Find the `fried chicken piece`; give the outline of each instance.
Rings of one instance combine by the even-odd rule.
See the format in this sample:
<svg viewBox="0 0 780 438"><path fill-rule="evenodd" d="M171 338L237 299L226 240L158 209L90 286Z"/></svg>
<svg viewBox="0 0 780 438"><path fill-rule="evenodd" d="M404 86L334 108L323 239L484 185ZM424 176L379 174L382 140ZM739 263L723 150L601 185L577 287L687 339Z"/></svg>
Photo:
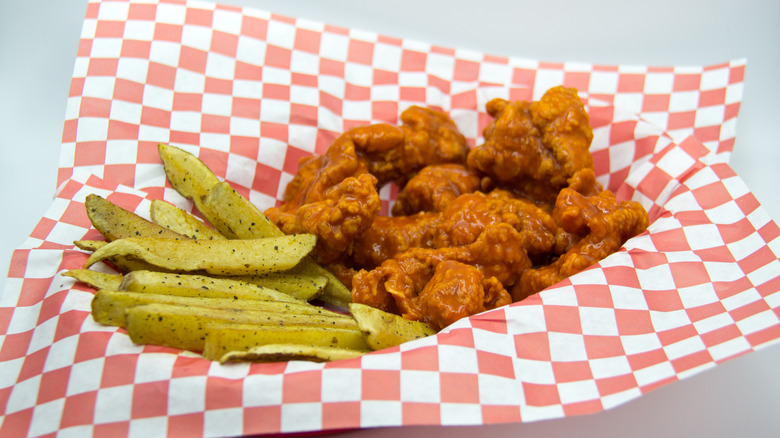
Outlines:
<svg viewBox="0 0 780 438"><path fill-rule="evenodd" d="M357 153L366 164L369 173L377 177L380 186L390 182L395 182L401 186L405 185L409 177L429 165L448 163L457 163L464 164L469 149L464 136L460 132L455 124L446 113L417 106L411 106L399 116L403 124L399 127L383 124L354 128L351 133L351 139L355 144Z"/></svg>
<svg viewBox="0 0 780 438"><path fill-rule="evenodd" d="M440 329L463 316L466 308L472 314L510 303L512 299L503 285L516 283L522 273L532 265L524 246L524 236L509 224L499 223L487 227L474 242L467 245L434 249L428 248L413 248L385 261L377 268L370 270L361 270L353 277L352 302L367 304L387 311L401 314L408 319L425 321ZM439 265L446 261L452 261L475 268L482 276L478 287L448 292L437 290L436 282L430 285ZM469 270L458 284L473 285L474 273ZM452 297L439 305L432 302L435 297ZM455 303L453 297L459 297L461 304ZM454 273L439 275L447 277L453 277ZM474 306L481 301L482 306ZM452 311L452 307L462 310Z"/></svg>
<svg viewBox="0 0 780 438"><path fill-rule="evenodd" d="M529 201L515 197L507 191L496 190L488 194L477 192L462 195L455 199L444 211L435 235L434 246L438 248L466 245L474 241L487 227L499 223L509 224L522 234L524 247L532 257L546 255L562 245L558 243L560 231L550 214ZM564 239L563 245L567 245L569 241Z"/></svg>
<svg viewBox="0 0 780 438"><path fill-rule="evenodd" d="M287 234L310 233L317 235L318 241L313 255L320 263L329 263L340 257L341 252L350 251L353 241L370 227L382 205L376 187L377 179L367 171L366 163L358 157L353 139L357 133L350 131L337 138L323 155L304 158L300 163L298 172L286 188L283 205L266 210L266 216ZM363 141L381 143L384 139L381 129L376 129L372 136L361 132L358 137Z"/></svg>
<svg viewBox="0 0 780 438"><path fill-rule="evenodd" d="M329 264L351 254L354 243L372 224L381 207L377 189L390 181L405 183L407 178L427 165L454 162L464 163L468 146L452 120L445 113L418 107L411 107L402 113L403 126L398 127L387 124L377 124L350 129L338 137L323 155L307 157L300 161L298 171L286 188L281 206L267 209L266 216L286 233L313 233L319 238L313 256L321 263Z"/></svg>
<svg viewBox="0 0 780 438"><path fill-rule="evenodd" d="M519 301L576 273L590 266L616 251L630 238L642 233L648 227L648 216L642 205L634 201L617 201L611 192L605 190L593 196L584 196L571 188L564 188L559 194L553 216L562 229L576 237L569 248L555 261L547 265L525 271L520 280L512 289L513 301Z"/></svg>
<svg viewBox="0 0 780 438"><path fill-rule="evenodd" d="M393 216L403 216L421 212L435 212L442 211L461 194L474 192L480 188L480 177L462 165L450 163L449 164L431 165L427 166L409 180L405 186L401 189L393 206L392 211Z"/></svg>
<svg viewBox="0 0 780 438"><path fill-rule="evenodd" d="M511 303L511 298L501 283L494 277L485 278L481 271L474 266L447 259L436 266L433 276L420 293L416 300L423 317L432 327L443 328L462 318Z"/></svg>
<svg viewBox="0 0 780 438"><path fill-rule="evenodd" d="M537 102L511 102L501 99L492 99L486 106L486 110L494 119L483 131L485 142L470 151L467 161L469 167L482 173L497 186L510 188L518 194L538 202L553 203L560 189L566 186L568 180L580 169L593 167L589 148L593 137L588 115L575 89L560 86L549 89Z"/></svg>
<svg viewBox="0 0 780 438"><path fill-rule="evenodd" d="M352 259L352 265L364 269L371 269L380 265L383 261L393 257L411 248L433 248L433 239L442 216L439 212L423 212L411 215L394 217L386 216L377 216L374 220L372 227L365 231L361 237L356 240L353 250Z"/></svg>

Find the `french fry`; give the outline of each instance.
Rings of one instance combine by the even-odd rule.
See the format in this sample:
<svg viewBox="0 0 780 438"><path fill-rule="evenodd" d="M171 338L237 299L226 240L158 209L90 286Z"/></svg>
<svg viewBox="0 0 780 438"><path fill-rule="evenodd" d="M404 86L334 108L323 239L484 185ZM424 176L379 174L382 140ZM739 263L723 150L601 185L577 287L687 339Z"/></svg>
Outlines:
<svg viewBox="0 0 780 438"><path fill-rule="evenodd" d="M323 317L322 321L353 326L353 321L349 321L347 317L307 303L283 302L260 300L239 299L220 297L184 296L109 290L103 290L97 291L91 303L91 309L94 321L107 325L124 327L126 323L125 313L130 308L141 305L156 304L176 305L183 309L196 308L190 312L200 313L202 308L213 310L219 309L235 311L255 311L243 316L237 316L233 314L227 314L232 318L237 318L256 317L260 321L272 323L303 320L308 321L316 317Z"/></svg>
<svg viewBox="0 0 780 438"><path fill-rule="evenodd" d="M88 217L95 228L109 241L130 237L154 237L181 240L189 238L156 224L105 199L95 194L89 194L85 201L85 205Z"/></svg>
<svg viewBox="0 0 780 438"><path fill-rule="evenodd" d="M246 351L234 351L226 353L219 358L220 363L237 362L276 362L283 361L300 360L316 362L325 362L353 358L358 357L366 353L365 351L345 348L299 345L301 344L267 344L251 348Z"/></svg>
<svg viewBox="0 0 780 438"><path fill-rule="evenodd" d="M260 276L243 276L231 277L233 279L276 290L301 300L310 301L320 296L327 282L327 278L320 276L301 275L292 273L286 271L284 272L267 274Z"/></svg>
<svg viewBox="0 0 780 438"><path fill-rule="evenodd" d="M208 222L222 234L230 239L254 239L280 236L285 234L247 199L237 192L225 182L220 182L204 163L192 154L172 146L160 144L158 150L164 165L166 174L173 187L183 196L193 201L196 207ZM336 306L345 307L351 302L351 292L336 276L307 256L296 269L295 273L310 276L322 276L328 279L320 297L324 301ZM197 182L191 181L197 177Z"/></svg>
<svg viewBox="0 0 780 438"><path fill-rule="evenodd" d="M72 269L62 273L63 276L74 278L76 281L84 283L95 289L118 289L123 279L122 274L113 274L87 269Z"/></svg>
<svg viewBox="0 0 780 438"><path fill-rule="evenodd" d="M296 303L301 303L305 301L277 290L256 284L231 278L218 278L200 275L165 273L143 270L126 274L116 289L125 291L155 294L218 298L229 298L245 300L261 300Z"/></svg>
<svg viewBox="0 0 780 438"><path fill-rule="evenodd" d="M182 209L172 204L161 200L156 199L151 201L150 214L152 221L157 224L178 233L194 239L203 240L219 240L226 238L218 232L193 215Z"/></svg>
<svg viewBox="0 0 780 438"><path fill-rule="evenodd" d="M205 328L206 336L202 353L205 358L213 360L220 360L226 354L237 351L246 351L259 346L271 344L286 344L290 343L310 346L342 348L364 352L369 350L361 332L356 329L309 327L292 325L284 326L268 326L229 324L214 324Z"/></svg>
<svg viewBox="0 0 780 438"><path fill-rule="evenodd" d="M424 322L407 320L399 315L392 314L364 304L352 303L349 307L350 313L365 336L366 342L371 349L376 350L393 347L402 343L416 339L436 334L436 331Z"/></svg>
<svg viewBox="0 0 780 438"><path fill-rule="evenodd" d="M199 204L202 199L206 196L208 189L220 181L213 172L199 159L194 155L182 149L161 143L158 146L158 153L163 163L164 171L173 188L180 194L186 198L190 199L200 211Z"/></svg>
<svg viewBox="0 0 780 438"><path fill-rule="evenodd" d="M138 270L153 270L165 272L171 272L169 271L152 265L143 261L122 256L113 256L111 257L106 257L105 261L109 262L115 269L122 273L126 273ZM85 251L94 252L108 244L106 241L81 240L73 242L76 247Z"/></svg>
<svg viewBox="0 0 780 438"><path fill-rule="evenodd" d="M246 198L233 189L227 182L220 182L210 187L199 209L204 216L220 233L231 239L252 239L281 236L283 232L274 224L253 204Z"/></svg>
<svg viewBox="0 0 780 438"><path fill-rule="evenodd" d="M291 273L296 273L301 275L314 276L321 276L326 278L327 282L320 297L324 301L330 304L341 307L345 307L352 302L351 291L332 273L327 269L319 265L310 257L306 257L295 267L290 270Z"/></svg>
<svg viewBox="0 0 780 438"><path fill-rule="evenodd" d="M178 272L200 271L218 275L257 275L290 269L312 250L316 242L316 237L309 234L298 234L273 238L248 240L214 240L208 241L190 240L178 240L154 238L124 238L109 243L91 254L86 263L86 267L109 257L124 256L142 260L160 268Z"/></svg>
<svg viewBox="0 0 780 438"><path fill-rule="evenodd" d="M362 335L352 319L339 316L310 315L259 311L255 310L219 309L204 307L185 307L169 304L153 303L129 307L125 312L126 323L125 327L133 342L139 344L150 344L167 346L199 352L203 351L207 328L216 324L255 327L266 325L274 327L308 327L323 334L320 335L331 340L331 330L344 330ZM231 348L231 352L237 349Z"/></svg>

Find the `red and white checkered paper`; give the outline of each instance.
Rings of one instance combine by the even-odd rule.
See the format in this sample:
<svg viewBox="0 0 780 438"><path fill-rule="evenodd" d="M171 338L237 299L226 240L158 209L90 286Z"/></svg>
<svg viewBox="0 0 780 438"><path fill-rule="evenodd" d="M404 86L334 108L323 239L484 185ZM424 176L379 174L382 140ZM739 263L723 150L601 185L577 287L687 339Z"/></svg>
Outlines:
<svg viewBox="0 0 780 438"><path fill-rule="evenodd" d="M464 425L533 421L601 411L636 398L649 391L780 339L780 231L729 165L746 64L741 60L705 67L610 66L575 63L550 63L487 55L246 9L193 1L93 1L88 6L67 106L56 198L25 244L14 252L0 311L0 436L231 436L411 425ZM301 156L323 152L337 135L352 126L378 122L397 123L400 112L413 103L447 110L474 146L489 120L483 106L490 98L537 99L550 87L561 84L578 88L590 112L594 130L593 153L599 179L620 197L641 201L652 215L649 229L602 262L522 302L460 321L437 335L355 359L321 364L303 362L221 365L180 350L132 344L123 330L96 324L88 312L93 291L60 275L64 270L82 267L88 255L74 248L73 240L99 237L85 216L83 200L94 192L146 217L151 199L162 198L188 209L193 207L167 185L155 144L165 141L191 151L262 209L275 204ZM384 189L383 200L392 203L393 189Z"/></svg>

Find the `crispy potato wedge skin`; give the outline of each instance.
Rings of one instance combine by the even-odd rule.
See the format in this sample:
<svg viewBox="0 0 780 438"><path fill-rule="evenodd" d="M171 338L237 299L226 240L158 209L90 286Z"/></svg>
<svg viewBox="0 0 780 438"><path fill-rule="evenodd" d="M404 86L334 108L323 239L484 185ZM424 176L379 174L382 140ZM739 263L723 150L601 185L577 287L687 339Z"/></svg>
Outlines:
<svg viewBox="0 0 780 438"><path fill-rule="evenodd" d="M306 257L296 266L289 271L293 273L310 276L321 276L326 278L327 282L319 298L328 303L340 307L347 307L352 301L351 292L335 275L325 268L318 264L310 257Z"/></svg>
<svg viewBox="0 0 780 438"><path fill-rule="evenodd" d="M128 273L123 278L117 290L155 294L217 298L229 298L245 300L261 300L298 303L302 305L305 301L274 289L231 278L218 278L200 275L165 273L144 270Z"/></svg>
<svg viewBox="0 0 780 438"><path fill-rule="evenodd" d="M285 344L290 343L310 346L331 347L343 348L365 352L368 348L360 331L356 329L309 327L289 325L285 326L267 326L231 324L227 325L214 324L206 328L206 337L202 355L208 359L219 360L226 354L235 351L246 351L259 346L270 344Z"/></svg>
<svg viewBox="0 0 780 438"><path fill-rule="evenodd" d="M371 349L376 350L393 347L402 343L416 339L436 334L436 331L424 322L408 320L398 315L392 314L363 304L351 303L349 307L350 313L357 323L359 328L365 335L367 343Z"/></svg>
<svg viewBox="0 0 780 438"><path fill-rule="evenodd" d="M308 234L300 234L274 238L247 240L214 240L210 241L161 239L157 238L125 238L114 241L95 251L86 262L87 267L108 257L123 256L139 259L158 267L172 271L181 272L202 271L210 274L221 275L258 275L290 269L299 263L301 259L311 251L316 243L316 237Z"/></svg>
<svg viewBox="0 0 780 438"><path fill-rule="evenodd" d="M285 234L263 214L256 206L230 186L227 182L220 182L210 188L199 209L204 216L220 233L231 239L252 239L281 236Z"/></svg>
<svg viewBox="0 0 780 438"><path fill-rule="evenodd" d="M207 221L221 234L230 239L254 239L280 236L285 234L247 199L233 189L228 183L219 181L203 162L193 155L181 149L160 143L157 148L164 165L166 174L173 187L183 196L193 201L196 207ZM295 272L302 275L323 276L328 280L319 298L333 305L344 307L351 302L351 292L336 276L307 256L300 264ZM200 180L196 183L192 181L193 175Z"/></svg>
<svg viewBox="0 0 780 438"><path fill-rule="evenodd" d="M63 272L62 275L64 276L73 278L78 281L86 284L95 289L118 289L123 279L122 274L111 274L88 269L74 269Z"/></svg>
<svg viewBox="0 0 780 438"><path fill-rule="evenodd" d="M157 199L151 201L150 214L152 222L178 233L193 239L204 240L217 240L226 239L223 235L207 225L199 219L186 211L170 203Z"/></svg>
<svg viewBox="0 0 780 438"><path fill-rule="evenodd" d="M327 278L319 276L314 276L294 274L287 271L284 272L268 274L260 276L235 276L231 278L253 284L262 287L273 289L301 300L310 301L319 297L327 283Z"/></svg>
<svg viewBox="0 0 780 438"><path fill-rule="evenodd" d="M130 237L154 237L172 239L188 239L187 237L156 224L105 199L95 194L89 194L85 201L86 212L93 226L109 241Z"/></svg>
<svg viewBox="0 0 780 438"><path fill-rule="evenodd" d="M222 309L233 311L233 313L215 313L227 317L247 319L241 316L232 315L237 311L253 311L244 316L269 320L273 322L296 320L293 315L307 315L301 319L319 321L318 317L323 317L322 321L331 322L352 326L352 321L339 320L346 317L306 303L285 302L239 299L220 297L184 296L109 290L104 289L97 292L94 297L91 304L93 318L97 322L108 325L124 327L126 323L125 312L135 306L157 303L179 306L183 309L194 308L187 311L199 314L203 313L203 309L217 310Z"/></svg>
<svg viewBox="0 0 780 438"><path fill-rule="evenodd" d="M310 346L297 344L267 344L251 348L246 351L238 351L228 352L219 358L220 363L237 362L273 362L297 360L317 362L325 362L359 357L367 352L365 351L345 348L314 346Z"/></svg>
<svg viewBox="0 0 780 438"><path fill-rule="evenodd" d="M133 342L140 344L153 344L185 349L198 352L203 351L207 328L216 324L230 325L238 324L256 327L267 325L275 327L300 326L308 327L323 331L330 329L340 329L362 334L352 320L341 316L310 315L243 309L222 309L196 306L188 307L172 304L152 303L130 307L125 310L125 327Z"/></svg>
<svg viewBox="0 0 780 438"><path fill-rule="evenodd" d="M105 259L113 268L122 273L126 273L139 270L155 270L165 272L172 272L142 261L122 256L112 256ZM74 241L74 245L80 249L87 251L94 252L108 244L106 241L101 241L81 240L79 241Z"/></svg>
<svg viewBox="0 0 780 438"><path fill-rule="evenodd" d="M158 146L158 153L163 163L164 171L173 188L183 196L193 201L197 206L206 195L209 188L218 183L220 181L213 172L199 159L194 155L180 148L161 143Z"/></svg>

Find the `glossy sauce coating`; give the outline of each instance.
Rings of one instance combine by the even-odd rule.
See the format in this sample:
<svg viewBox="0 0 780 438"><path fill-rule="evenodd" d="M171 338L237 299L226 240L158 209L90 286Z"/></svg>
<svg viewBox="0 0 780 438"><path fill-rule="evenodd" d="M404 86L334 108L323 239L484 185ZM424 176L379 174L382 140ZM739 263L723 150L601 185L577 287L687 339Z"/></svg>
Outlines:
<svg viewBox="0 0 780 438"><path fill-rule="evenodd" d="M648 215L639 203L617 200L596 181L589 148L592 137L588 116L576 90L555 86L536 102L510 102L498 99L488 102L486 110L495 119L484 129L485 142L469 150L454 122L443 112L411 106L401 116L402 126L382 124L351 129L338 138L323 156L306 158L286 190L283 204L266 212L286 233L309 232L319 236L314 258L328 267L351 288L353 301L396 313L441 329L461 318L518 301L560 281L620 249L626 240L647 229ZM400 187L391 216L379 216L379 189L390 182Z"/></svg>

